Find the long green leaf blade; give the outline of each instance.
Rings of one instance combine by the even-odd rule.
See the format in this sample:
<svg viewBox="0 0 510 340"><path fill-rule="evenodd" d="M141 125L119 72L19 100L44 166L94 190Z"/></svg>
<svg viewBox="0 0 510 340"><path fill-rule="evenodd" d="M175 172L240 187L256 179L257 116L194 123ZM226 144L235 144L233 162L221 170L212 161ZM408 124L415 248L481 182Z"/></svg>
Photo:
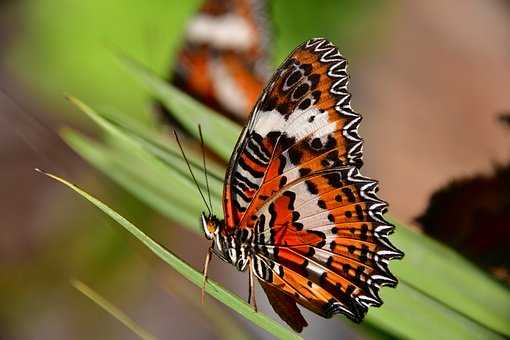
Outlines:
<svg viewBox="0 0 510 340"><path fill-rule="evenodd" d="M203 278L202 273L198 272L188 264L166 249L146 235L137 227L96 198L87 193L68 181L51 174L38 170L53 179L63 184L74 191L94 205L123 227L145 245L155 254L183 276L190 281L199 287L203 285ZM299 339L300 337L295 333L277 323L263 314L255 312L252 307L241 299L212 280L208 280L205 286L205 291L212 296L257 325L277 337L283 339Z"/></svg>

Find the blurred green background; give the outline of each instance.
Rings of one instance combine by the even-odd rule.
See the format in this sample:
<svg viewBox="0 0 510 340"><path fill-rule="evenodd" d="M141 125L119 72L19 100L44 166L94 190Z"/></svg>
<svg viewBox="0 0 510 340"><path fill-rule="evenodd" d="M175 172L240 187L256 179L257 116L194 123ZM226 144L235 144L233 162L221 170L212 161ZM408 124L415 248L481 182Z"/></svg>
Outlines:
<svg viewBox="0 0 510 340"><path fill-rule="evenodd" d="M200 292L178 278L141 246L86 203L34 173L33 167L42 167L71 179L113 206L127 218L147 228L151 236L200 269L207 242L159 215L93 169L67 148L55 133L63 126L75 127L97 137L97 129L64 99L64 94L72 94L96 108L131 116L142 125L156 126L150 96L120 65L114 53L121 50L162 76L167 76L186 23L201 1L119 1L5 0L0 3L0 129L2 220L0 245L0 339L41 339L132 338L136 337L73 289L68 281L77 277L92 286L161 338L222 338L221 333L190 299L197 298ZM407 223L423 210L432 191L453 176L486 171L496 162L508 160L508 137L494 123L495 113L510 109L510 100L507 91L510 85L510 6L503 1L402 2L398 1L292 1L276 0L271 2L271 17L274 28L274 65L278 64L296 45L311 37L325 36L334 41L350 60L354 106L366 113L362 133L367 140L367 172L382 181L382 196L390 202L392 214ZM344 322L313 318L305 337L338 338L339 331L347 337L368 337ZM224 284L244 296L245 278L228 267L214 265L212 277L229 277ZM254 338L269 336L240 319L238 325Z"/></svg>

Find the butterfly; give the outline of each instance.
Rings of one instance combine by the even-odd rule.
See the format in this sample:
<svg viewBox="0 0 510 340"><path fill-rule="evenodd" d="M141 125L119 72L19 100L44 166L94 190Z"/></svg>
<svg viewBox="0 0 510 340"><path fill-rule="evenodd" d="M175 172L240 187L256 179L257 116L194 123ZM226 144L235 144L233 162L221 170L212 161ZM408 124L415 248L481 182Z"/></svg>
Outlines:
<svg viewBox="0 0 510 340"><path fill-rule="evenodd" d="M253 280L257 278L276 313L295 330L300 332L307 324L296 304L328 319L339 312L357 323L362 320L370 306L379 306L383 303L379 295L380 286L397 286L397 280L388 268L389 260L402 258L404 254L389 242L388 237L395 227L382 217L388 205L376 196L377 182L360 174L362 163L362 141L357 130L362 117L351 108L348 84L347 62L335 45L323 38L314 38L297 47L277 70L261 94L236 145L226 174L223 195L224 219L202 212L201 221L207 239L212 240L204 269L204 277L207 278L207 266L213 254L242 271L248 270L250 279L250 300L254 303Z"/></svg>
<svg viewBox="0 0 510 340"><path fill-rule="evenodd" d="M259 0L206 0L189 22L186 29L184 43L177 56L176 64L172 71L171 78L172 84L215 110L240 123L245 123L251 110L270 75L269 32L265 1ZM163 113L165 118L170 119L168 113Z"/></svg>

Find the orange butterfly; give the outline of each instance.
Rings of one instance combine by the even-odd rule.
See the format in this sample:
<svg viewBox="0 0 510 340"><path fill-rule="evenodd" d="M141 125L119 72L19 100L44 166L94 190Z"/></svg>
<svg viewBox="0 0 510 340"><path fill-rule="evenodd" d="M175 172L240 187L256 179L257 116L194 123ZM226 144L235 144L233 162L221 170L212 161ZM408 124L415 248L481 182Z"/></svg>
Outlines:
<svg viewBox="0 0 510 340"><path fill-rule="evenodd" d="M184 44L177 57L176 66L172 71L171 79L172 84L217 111L240 123L245 123L251 110L270 75L268 46L269 42L269 31L266 16L266 2L259 0L207 0L189 22L185 34ZM165 118L171 118L166 113Z"/></svg>
<svg viewBox="0 0 510 340"><path fill-rule="evenodd" d="M203 275L207 278L207 267L212 253L242 271L248 270L250 275L250 297L254 303L253 276L258 279L276 312L296 331L301 331L307 324L297 307L297 303L324 317L342 313L355 322L361 322L369 306L379 306L383 303L378 294L380 287L385 285L396 286L397 280L388 269L389 260L403 257L403 253L393 246L387 238L395 227L382 217L388 205L376 197L377 182L361 175L362 142L357 130L362 117L351 108L348 84L347 62L332 43L320 37L308 41L297 48L278 69L260 96L234 150L226 176L224 191L224 221L212 215L202 214L202 223L206 237L213 241L208 253Z"/></svg>

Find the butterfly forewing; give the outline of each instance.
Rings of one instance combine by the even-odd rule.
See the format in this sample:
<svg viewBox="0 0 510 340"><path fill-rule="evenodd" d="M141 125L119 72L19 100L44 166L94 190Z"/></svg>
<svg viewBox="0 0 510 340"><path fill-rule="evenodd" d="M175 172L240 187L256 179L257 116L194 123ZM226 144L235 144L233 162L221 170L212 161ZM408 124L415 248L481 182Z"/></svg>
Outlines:
<svg viewBox="0 0 510 340"><path fill-rule="evenodd" d="M251 216L268 197L278 191L280 186L310 173L330 168L345 166L361 166L361 140L357 133L357 127L361 118L350 107L350 96L346 87L348 80L346 69L347 63L335 47L325 40L312 40L296 49L277 71L263 93L257 105L233 155L226 180L225 197L228 201L226 205L225 217L228 225L234 226L239 225L244 216ZM245 223L253 225L253 220Z"/></svg>
<svg viewBox="0 0 510 340"><path fill-rule="evenodd" d="M357 131L361 117L351 109L348 88L347 63L334 45L324 39L313 39L298 47L278 69L260 97L234 151L226 178L224 200L226 229L251 228L254 232L254 270L259 279L316 313L326 317L340 312L359 323L369 307L383 304L377 292L382 285L396 286L397 280L388 270L388 260L404 255L390 243L387 237L394 227L382 217L387 205L376 197L377 183L360 175L362 143ZM286 309L281 306L275 311Z"/></svg>

